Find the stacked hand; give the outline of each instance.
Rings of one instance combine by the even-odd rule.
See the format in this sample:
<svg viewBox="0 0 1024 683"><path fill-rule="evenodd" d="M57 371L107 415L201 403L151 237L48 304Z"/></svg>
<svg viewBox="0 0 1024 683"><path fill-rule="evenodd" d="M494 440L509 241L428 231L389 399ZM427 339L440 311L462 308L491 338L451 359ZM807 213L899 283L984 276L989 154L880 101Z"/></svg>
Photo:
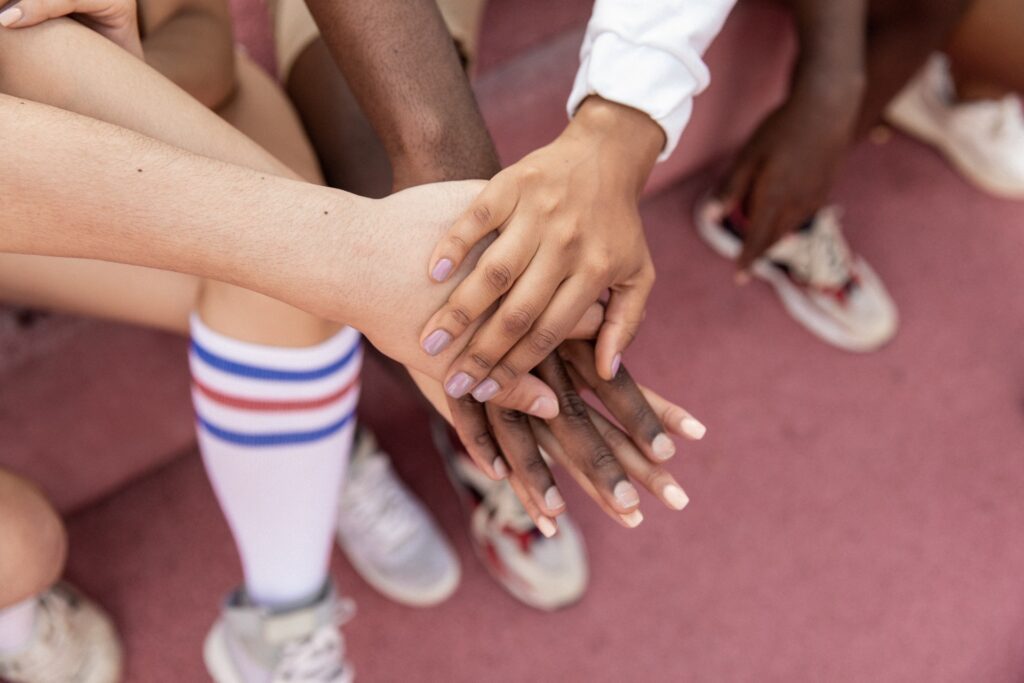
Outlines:
<svg viewBox="0 0 1024 683"><path fill-rule="evenodd" d="M140 59L143 54L137 20L137 3L133 0L20 0L5 9L0 15L0 25L7 28L24 28L36 25L58 17L71 15L83 24L96 31Z"/></svg>

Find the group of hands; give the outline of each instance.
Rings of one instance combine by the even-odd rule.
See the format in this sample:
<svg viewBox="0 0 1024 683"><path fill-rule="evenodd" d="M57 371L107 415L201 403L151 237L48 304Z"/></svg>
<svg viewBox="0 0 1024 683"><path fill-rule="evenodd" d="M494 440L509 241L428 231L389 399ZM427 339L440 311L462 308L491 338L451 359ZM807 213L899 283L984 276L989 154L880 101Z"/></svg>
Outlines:
<svg viewBox="0 0 1024 683"><path fill-rule="evenodd" d="M485 183L466 181L409 188L377 202L383 223L391 216L396 244L404 244L400 231L432 223L439 238L412 288L395 287L392 298L420 288L424 302L446 297L411 343L401 321L362 330L385 354L404 364L429 400L449 418L473 461L492 479L507 479L540 530L548 536L557 530L556 518L567 508L544 455L561 465L604 512L625 527L636 527L643 519L636 482L672 510L681 510L689 499L664 465L677 452L672 436L698 440L706 428L684 409L636 382L622 363L622 355L637 333L654 280L654 269L638 211L638 198L665 139L659 125L638 111L593 97L586 99L564 133ZM780 145L807 138L804 127L809 109L797 100L784 106L762 126L721 187L719 195L728 204L753 211L753 224L738 266L745 270L783 233L794 228L822 203L828 175L808 184L795 156L778 153ZM135 2L126 0L22 0L0 14L0 25L17 29L69 14L141 58ZM381 309L406 310L410 304L379 295ZM807 207L783 198L789 186ZM322 302L310 302L309 310L330 314ZM603 405L603 413L582 398L587 394ZM827 138L843 144L842 131Z"/></svg>

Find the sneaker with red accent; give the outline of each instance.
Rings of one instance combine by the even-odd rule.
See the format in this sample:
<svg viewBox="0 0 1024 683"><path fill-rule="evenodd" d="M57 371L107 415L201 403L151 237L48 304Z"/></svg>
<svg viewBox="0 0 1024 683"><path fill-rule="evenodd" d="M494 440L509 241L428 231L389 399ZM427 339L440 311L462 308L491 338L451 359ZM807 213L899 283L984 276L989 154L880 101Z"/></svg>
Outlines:
<svg viewBox="0 0 1024 683"><path fill-rule="evenodd" d="M455 447L456 441L450 434L446 425L438 420L433 426L435 442L445 459L450 478L469 514L471 539L476 554L495 580L517 599L537 609L551 611L567 606L579 600L587 588L589 573L585 547L581 535L567 514L558 516L558 533L547 539L537 528L521 504L507 481L494 481L476 467L469 457Z"/></svg>
<svg viewBox="0 0 1024 683"><path fill-rule="evenodd" d="M808 330L828 343L851 352L868 352L878 349L894 337L898 327L897 309L881 280L863 259L852 253L841 232L839 211L835 206L820 210L803 228L780 240L752 266L751 273L774 287L787 311ZM746 219L738 210L727 216L720 202L708 199L698 204L695 218L699 235L718 253L732 261L739 256Z"/></svg>

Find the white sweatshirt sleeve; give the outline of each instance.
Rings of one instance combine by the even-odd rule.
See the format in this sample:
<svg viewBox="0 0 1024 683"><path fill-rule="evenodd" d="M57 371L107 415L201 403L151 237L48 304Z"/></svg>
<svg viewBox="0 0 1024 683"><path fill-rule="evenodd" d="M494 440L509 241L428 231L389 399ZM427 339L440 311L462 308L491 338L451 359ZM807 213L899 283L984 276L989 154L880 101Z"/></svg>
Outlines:
<svg viewBox="0 0 1024 683"><path fill-rule="evenodd" d="M706 88L711 76L701 57L719 32L736 0L597 0L581 49L581 63L568 103L568 111L571 118L584 99L593 94L646 112L663 128L667 141L659 160L667 158L674 149L691 115L694 96Z"/></svg>

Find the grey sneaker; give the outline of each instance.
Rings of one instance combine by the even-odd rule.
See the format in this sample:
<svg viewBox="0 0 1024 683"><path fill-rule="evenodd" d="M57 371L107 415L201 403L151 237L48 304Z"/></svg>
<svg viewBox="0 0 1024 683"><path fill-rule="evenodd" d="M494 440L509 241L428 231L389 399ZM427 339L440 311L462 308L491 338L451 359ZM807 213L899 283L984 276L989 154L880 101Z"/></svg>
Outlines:
<svg viewBox="0 0 1024 683"><path fill-rule="evenodd" d="M386 453L380 450L373 435L365 430L359 430L341 499L338 533L339 545L355 569L370 585L389 598L405 605L424 607L440 603L452 594L460 581L461 569L455 552L426 508L397 476Z"/></svg>
<svg viewBox="0 0 1024 683"><path fill-rule="evenodd" d="M86 599L67 584L60 583L39 597L34 636L28 646L17 654L0 656L0 677L13 683L115 683L121 680L123 657L119 638L111 620L97 605Z"/></svg>
<svg viewBox="0 0 1024 683"><path fill-rule="evenodd" d="M286 611L275 612L248 604L243 590L237 590L228 597L221 616L208 634L204 648L204 658L208 672L216 683L352 683L355 671L345 658L344 640L338 628L355 612L351 601L339 600L331 587L325 587L318 600L310 605Z"/></svg>

